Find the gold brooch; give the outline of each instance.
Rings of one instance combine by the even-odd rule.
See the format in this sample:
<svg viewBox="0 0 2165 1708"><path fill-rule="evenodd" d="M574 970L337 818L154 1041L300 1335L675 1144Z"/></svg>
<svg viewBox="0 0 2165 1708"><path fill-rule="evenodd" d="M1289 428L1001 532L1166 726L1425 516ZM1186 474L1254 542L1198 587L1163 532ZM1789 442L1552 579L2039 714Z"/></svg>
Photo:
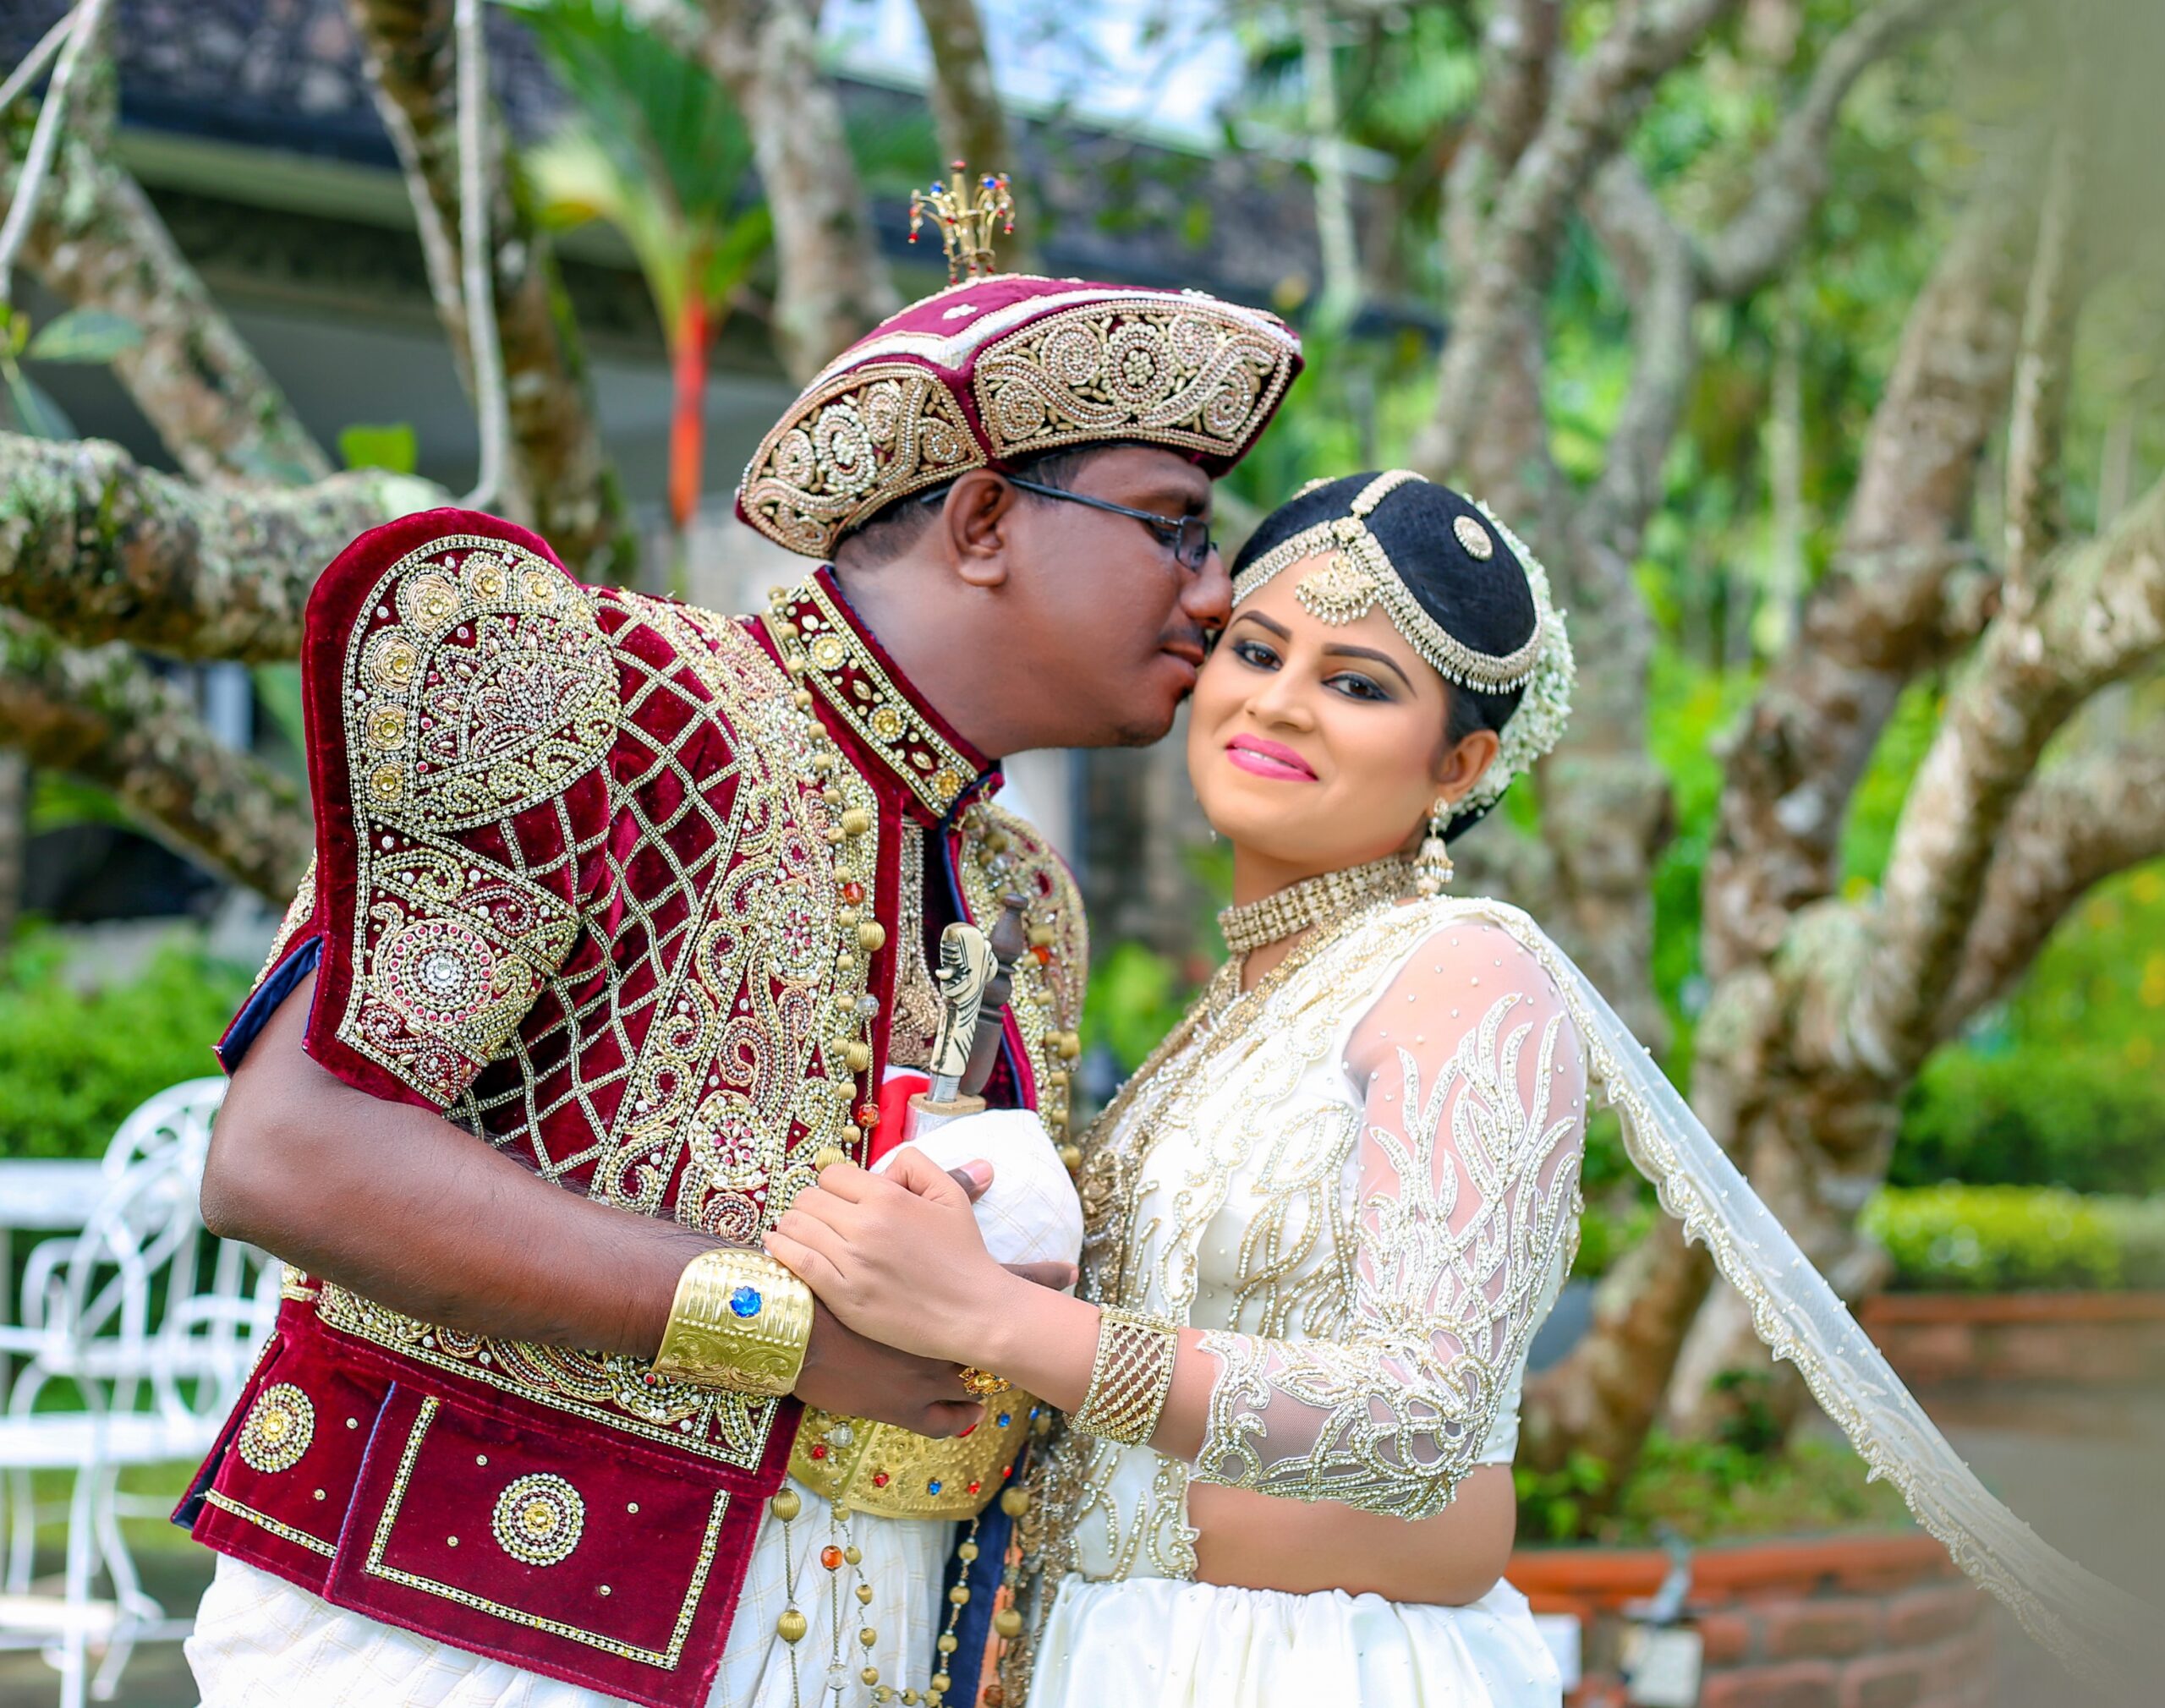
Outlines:
<svg viewBox="0 0 2165 1708"><path fill-rule="evenodd" d="M1318 620L1335 627L1356 621L1370 611L1379 594L1379 585L1373 575L1352 563L1345 553L1335 553L1324 565L1302 579L1296 587L1296 595L1303 606Z"/></svg>

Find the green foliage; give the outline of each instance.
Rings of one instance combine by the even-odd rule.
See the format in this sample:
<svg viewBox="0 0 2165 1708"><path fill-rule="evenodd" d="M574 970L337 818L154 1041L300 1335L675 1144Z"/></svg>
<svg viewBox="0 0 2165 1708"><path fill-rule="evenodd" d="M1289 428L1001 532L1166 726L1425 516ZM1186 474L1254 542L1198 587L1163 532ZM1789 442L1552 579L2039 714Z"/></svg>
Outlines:
<svg viewBox="0 0 2165 1708"><path fill-rule="evenodd" d="M765 202L747 196L754 163L750 135L726 90L701 65L634 19L617 0L518 0L518 10L577 106L577 116L528 156L527 165L542 196L544 222L560 229L600 218L617 227L637 256L666 335L674 339L691 298L714 307L727 303L771 243L771 223Z"/></svg>
<svg viewBox="0 0 2165 1708"><path fill-rule="evenodd" d="M2110 1289L2122 1284L2124 1271L2120 1219L2100 1207L2099 1202L2058 1189L1945 1185L1919 1189L1883 1189L1866 1207L1861 1226L1888 1251L1895 1266L1897 1287L1922 1290L1998 1291L2061 1289Z"/></svg>
<svg viewBox="0 0 2165 1708"><path fill-rule="evenodd" d="M1577 1454L1559 1471L1543 1473L1515 1467L1521 1540L1531 1543L1598 1542L1613 1546L1643 1546L1672 1534L1691 1544L1843 1530L1901 1528L1908 1522L1900 1496L1888 1485L1870 1482L1862 1463L1845 1443L1806 1437L1779 1449L1674 1439L1657 1432L1650 1437L1637 1466L1612 1498L1610 1467L1590 1455Z"/></svg>
<svg viewBox="0 0 2165 1708"><path fill-rule="evenodd" d="M2103 1218L2118 1246L2122 1284L2130 1289L2165 1290L2165 1197L2144 1198L2100 1197L2091 1201L2093 1208Z"/></svg>
<svg viewBox="0 0 2165 1708"><path fill-rule="evenodd" d="M92 308L79 308L65 312L38 329L22 352L27 359L69 364L103 364L142 343L142 332L134 322L115 312Z"/></svg>
<svg viewBox="0 0 2165 1708"><path fill-rule="evenodd" d="M1182 988L1172 962L1142 944L1126 941L1115 945L1093 969L1086 998L1082 1033L1090 1045L1104 1044L1110 1048L1126 1073L1132 1073L1180 1020L1191 993Z"/></svg>
<svg viewBox="0 0 2165 1708"><path fill-rule="evenodd" d="M14 356L0 348L0 381L3 380L9 414L16 430L27 436L50 441L65 441L77 437L73 424L54 400L29 376L24 374Z"/></svg>
<svg viewBox="0 0 2165 1708"><path fill-rule="evenodd" d="M95 991L80 991L63 978L58 947L48 938L25 941L0 973L0 1157L98 1157L122 1120L149 1096L171 1084L217 1071L211 1050L249 983L248 970L211 959L199 945L180 939L162 948L140 977Z"/></svg>
<svg viewBox="0 0 2165 1708"><path fill-rule="evenodd" d="M1943 689L1937 681L1913 682L1902 693L1853 795L1843 833L1841 851L1845 884L1853 895L1880 881L1910 787L1938 730L1944 702Z"/></svg>
<svg viewBox="0 0 2165 1708"><path fill-rule="evenodd" d="M307 752L299 666L296 664L257 665L252 673L257 703L297 755Z"/></svg>
<svg viewBox="0 0 2165 1708"><path fill-rule="evenodd" d="M1675 1043L1664 1066L1680 1082L1688 1082L1691 1021L1702 1000L1699 976L1701 888L1721 786L1721 766L1713 749L1718 738L1740 716L1757 684L1750 673L1713 671L1671 647L1658 650L1651 671L1648 714L1649 746L1671 786L1678 829L1656 868L1653 981L1674 1026Z"/></svg>
<svg viewBox="0 0 2165 1708"><path fill-rule="evenodd" d="M1895 1185L1920 1186L1949 1178L1975 1184L2060 1185L2080 1191L2144 1194L2165 1191L2165 1076L2159 1072L2165 1029L2165 866L2151 864L2102 884L2054 933L2009 1003L1982 1016L1963 1041L1933 1057L1910 1092L1889 1177Z"/></svg>
<svg viewBox="0 0 2165 1708"><path fill-rule="evenodd" d="M354 424L340 430L337 443L343 466L348 468L374 468L403 474L413 474L418 467L418 436L411 423L377 424Z"/></svg>
<svg viewBox="0 0 2165 1708"><path fill-rule="evenodd" d="M1521 1464L1513 1470L1521 1538L1526 1541L1564 1543L1584 1539L1594 1502L1608 1489L1611 1478L1607 1463L1585 1452L1574 1452L1562 1468L1544 1473Z"/></svg>
<svg viewBox="0 0 2165 1708"><path fill-rule="evenodd" d="M1660 1213L1651 1186L1631 1161L1622 1142L1620 1120L1612 1109L1594 1109L1589 1114L1581 1174L1585 1208L1581 1219L1578 1249L1572 1272L1574 1278L1593 1280L1606 1273L1618 1257L1643 1236Z"/></svg>
<svg viewBox="0 0 2165 1708"><path fill-rule="evenodd" d="M1869 1481L1865 1465L1846 1442L1805 1437L1777 1451L1759 1451L1730 1443L1673 1440L1658 1433L1652 1437L1614 1511L1599 1527L1600 1541L1621 1543L1647 1542L1666 1530L1694 1544L1836 1530L1906 1528L1909 1519L1903 1501L1889 1485Z"/></svg>
<svg viewBox="0 0 2165 1708"><path fill-rule="evenodd" d="M95 823L132 826L134 821L109 791L60 772L41 769L33 772L30 823L30 832L35 835L75 823Z"/></svg>
<svg viewBox="0 0 2165 1708"><path fill-rule="evenodd" d="M1902 1129L1888 1178L1897 1187L1923 1187L1944 1180L1981 1185L2054 1185L2086 1193L2165 1191L2165 1102L2156 1069L2093 1050L2070 1054L2032 1043L1993 1053L1974 1048L1943 1051L1927 1064L1906 1099Z"/></svg>

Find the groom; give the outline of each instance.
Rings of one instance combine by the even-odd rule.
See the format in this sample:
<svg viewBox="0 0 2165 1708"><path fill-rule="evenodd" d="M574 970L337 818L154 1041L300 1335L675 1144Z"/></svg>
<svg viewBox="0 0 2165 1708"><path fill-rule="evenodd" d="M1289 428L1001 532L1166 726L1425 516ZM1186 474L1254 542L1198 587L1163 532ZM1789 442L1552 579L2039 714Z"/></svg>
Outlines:
<svg viewBox="0 0 2165 1708"><path fill-rule="evenodd" d="M950 287L886 321L819 375L763 441L739 490L739 514L770 539L830 564L743 621L572 581L539 538L492 517L439 510L374 529L342 553L311 596L302 657L318 854L262 976L220 1048L233 1079L204 1180L206 1222L287 1260L276 1334L178 1517L224 1557L191 1651L206 1701L377 1701L394 1651L445 1692L469 1670L485 1700L515 1667L659 1708L696 1708L776 1643L776 1621L732 1629L757 1531L797 1448L798 1472L872 1426L797 1440L800 1404L926 1435L913 1492L866 1465L858 1509L945 1520L982 1508L1020 1442L989 1426L955 1370L857 1338L821 1311L793 1332L756 1242L824 1153L876 1158L902 1124L880 1093L890 1068L922 1064L938 1009L926 966L948 922L990 922L1019 894L1028 934L989 1100L1033 1110L1063 1146L1088 944L1072 879L1036 833L991 803L998 756L1033 748L1151 742L1167 731L1230 594L1209 533L1210 484L1253 444L1301 364L1296 340L1274 318L1193 293L996 276ZM734 1264L727 1309L687 1333L688 1266ZM787 1394L761 1386L801 1358Z"/></svg>

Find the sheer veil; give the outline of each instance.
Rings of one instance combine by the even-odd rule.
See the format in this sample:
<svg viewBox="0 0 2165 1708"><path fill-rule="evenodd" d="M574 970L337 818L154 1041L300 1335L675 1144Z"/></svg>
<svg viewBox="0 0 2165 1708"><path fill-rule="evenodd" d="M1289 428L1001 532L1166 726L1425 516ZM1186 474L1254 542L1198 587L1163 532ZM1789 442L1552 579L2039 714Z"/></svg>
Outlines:
<svg viewBox="0 0 2165 1708"><path fill-rule="evenodd" d="M1894 1483L1920 1523L1947 1547L1959 1568L2012 1610L2025 1630L2077 1675L2107 1688L2127 1686L2160 1615L2047 1545L1988 1492L1951 1447L1839 1298L1587 977L1523 912L1499 902L1469 901L1469 910L1488 914L1546 963L1582 1032L1588 1053L1590 1089L1618 1109L1632 1162L1656 1186L1663 1208L1710 1251L1721 1274L1750 1302L1757 1333L1775 1355L1795 1364L1822 1410L1846 1434L1873 1475Z"/></svg>

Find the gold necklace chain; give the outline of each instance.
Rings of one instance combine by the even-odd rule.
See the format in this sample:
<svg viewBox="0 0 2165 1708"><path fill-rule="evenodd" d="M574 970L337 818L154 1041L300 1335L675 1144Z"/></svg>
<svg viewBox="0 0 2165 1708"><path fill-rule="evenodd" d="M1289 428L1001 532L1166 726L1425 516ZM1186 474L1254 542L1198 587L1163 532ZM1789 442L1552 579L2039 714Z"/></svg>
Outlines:
<svg viewBox="0 0 2165 1708"><path fill-rule="evenodd" d="M1225 908L1217 921L1229 951L1237 956L1274 944L1307 928L1363 911L1379 900L1405 894L1413 887L1411 865L1401 856L1392 856L1301 880L1258 901Z"/></svg>

